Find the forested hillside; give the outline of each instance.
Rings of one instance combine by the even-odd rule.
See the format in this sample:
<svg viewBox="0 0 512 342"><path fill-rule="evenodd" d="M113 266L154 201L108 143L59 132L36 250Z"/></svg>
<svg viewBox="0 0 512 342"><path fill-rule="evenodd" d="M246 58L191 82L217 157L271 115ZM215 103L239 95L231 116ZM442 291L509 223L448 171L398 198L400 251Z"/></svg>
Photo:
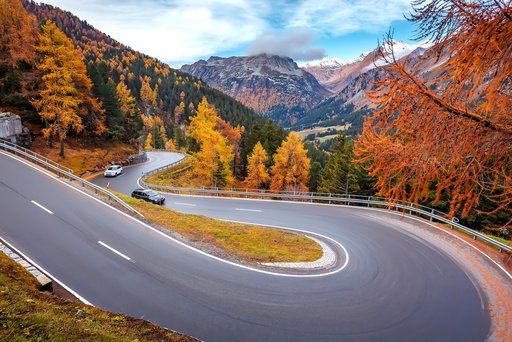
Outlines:
<svg viewBox="0 0 512 342"><path fill-rule="evenodd" d="M234 148L229 167L237 178L246 173L247 155L258 141L274 153L286 135L283 129L271 121L266 121L249 108L192 76L171 68L165 63L136 51L116 41L70 13L49 5L17 0L1 0L0 20L4 23L0 51L0 110L10 110L21 115L25 122L30 121L35 133L41 132L46 141L37 140L38 149L45 144L49 147L43 153L50 153L54 142L59 140L60 158L65 159L65 146L70 137L80 139L80 147L74 148L73 155L77 157L76 149L84 146L89 149L102 148L107 151L113 147L112 141L136 147L197 150L198 142L188 131L191 118L197 116L198 105L205 100L218 115L218 122L215 128L224 133ZM81 171L88 170L84 164Z"/></svg>
<svg viewBox="0 0 512 342"><path fill-rule="evenodd" d="M116 85L123 79L131 93L141 105L147 107L148 112L169 117L169 121L173 121L176 111L180 112L184 121L193 113L194 109L204 96L218 109L222 118L236 125L252 126L255 122L263 122L256 113L228 96L202 83L196 78L171 68L165 63L136 51L116 41L104 33L97 30L86 22L81 20L72 14L50 5L28 1L23 1L24 7L36 16L39 21L50 20L56 24L72 41L88 62L92 64L103 72L102 76L111 78ZM147 98L144 97L144 89L149 91ZM183 101L182 110L177 108Z"/></svg>

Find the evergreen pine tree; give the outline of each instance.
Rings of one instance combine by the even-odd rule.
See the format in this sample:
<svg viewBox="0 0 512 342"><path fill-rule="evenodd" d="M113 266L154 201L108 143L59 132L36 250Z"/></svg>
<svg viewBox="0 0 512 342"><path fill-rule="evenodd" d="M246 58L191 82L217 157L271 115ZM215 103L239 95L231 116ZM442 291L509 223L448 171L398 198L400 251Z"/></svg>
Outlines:
<svg viewBox="0 0 512 342"><path fill-rule="evenodd" d="M342 133L336 137L333 148L334 150L329 159L326 166L321 173L320 180L318 184L318 191L328 193L359 193L360 189L357 177L356 170L358 167L351 162L352 156L352 145L347 142L346 138Z"/></svg>

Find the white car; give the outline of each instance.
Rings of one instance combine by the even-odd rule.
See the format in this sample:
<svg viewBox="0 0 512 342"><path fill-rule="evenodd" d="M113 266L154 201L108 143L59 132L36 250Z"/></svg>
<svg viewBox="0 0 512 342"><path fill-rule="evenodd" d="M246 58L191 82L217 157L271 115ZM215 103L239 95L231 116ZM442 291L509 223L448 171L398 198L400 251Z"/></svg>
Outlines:
<svg viewBox="0 0 512 342"><path fill-rule="evenodd" d="M112 165L106 169L104 173L104 176L107 177L115 177L121 174L123 170L123 168L119 165Z"/></svg>

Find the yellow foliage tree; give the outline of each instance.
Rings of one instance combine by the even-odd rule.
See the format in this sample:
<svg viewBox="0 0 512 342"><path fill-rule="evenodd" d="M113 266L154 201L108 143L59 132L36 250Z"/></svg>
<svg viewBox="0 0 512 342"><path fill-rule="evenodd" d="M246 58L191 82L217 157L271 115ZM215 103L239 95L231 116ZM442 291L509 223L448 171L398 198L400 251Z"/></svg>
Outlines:
<svg viewBox="0 0 512 342"><path fill-rule="evenodd" d="M159 133L164 149L166 145L168 140L166 131L164 126L162 122L162 126L161 124Z"/></svg>
<svg viewBox="0 0 512 342"><path fill-rule="evenodd" d="M146 109L146 114L149 115L151 106L152 107L156 107L157 105L156 98L156 94L151 88L150 83L151 79L147 76L142 79L142 83L140 91L140 98L144 105Z"/></svg>
<svg viewBox="0 0 512 342"><path fill-rule="evenodd" d="M82 119L79 113L79 109L84 100L80 95L74 80L74 74L78 72L85 72L85 67L82 60L83 70L76 68L79 64L77 60L81 61L81 56L74 48L69 40L53 23L48 21L40 27L42 31L36 50L42 56L41 60L37 65L37 69L44 73L42 79L44 83L37 99L32 101L33 105L38 109L40 117L46 122L47 126L43 131L44 136L50 138L57 135L60 142L60 155L64 158L64 142L70 129L79 132L83 129ZM80 75L75 77L84 77Z"/></svg>
<svg viewBox="0 0 512 342"><path fill-rule="evenodd" d="M307 156L307 152L299 136L296 132L291 132L279 148L274 156L274 164L271 169L272 177L270 186L271 190L287 190L308 191L307 185L309 178L310 160Z"/></svg>
<svg viewBox="0 0 512 342"><path fill-rule="evenodd" d="M165 144L165 149L168 150L176 150L176 147L172 138L170 138Z"/></svg>
<svg viewBox="0 0 512 342"><path fill-rule="evenodd" d="M145 149L152 149L153 147L153 137L152 133L149 133L147 136L146 140L145 141Z"/></svg>
<svg viewBox="0 0 512 342"><path fill-rule="evenodd" d="M220 119L214 106L209 104L204 97L202 101L198 106L196 116L192 117L189 128L189 135L196 140L200 149L196 156L195 172L205 185L209 185L223 187L231 185L234 181L231 168L233 160L233 149L226 138L215 128Z"/></svg>
<svg viewBox="0 0 512 342"><path fill-rule="evenodd" d="M269 181L270 177L267 171L266 163L268 159L267 153L260 142L258 141L248 159L248 174L245 180L245 184L246 188L254 189L258 189L264 185Z"/></svg>
<svg viewBox="0 0 512 342"><path fill-rule="evenodd" d="M124 77L125 76L121 75L121 79L116 88L117 92L120 102L120 110L124 113L129 117L134 117L137 111L136 108L136 101L129 90L124 81Z"/></svg>

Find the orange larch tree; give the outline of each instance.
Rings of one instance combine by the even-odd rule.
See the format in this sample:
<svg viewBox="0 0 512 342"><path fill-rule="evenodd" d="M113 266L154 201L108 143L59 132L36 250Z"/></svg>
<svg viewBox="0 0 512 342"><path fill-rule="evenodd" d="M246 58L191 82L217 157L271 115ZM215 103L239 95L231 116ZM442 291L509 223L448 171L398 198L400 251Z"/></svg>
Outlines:
<svg viewBox="0 0 512 342"><path fill-rule="evenodd" d="M376 83L377 88L369 94L378 106L378 111L366 120L363 131L356 144L356 156L360 162L371 162L369 170L377 179L377 185L381 194L395 201L400 200L417 203L428 199L430 188L435 187L437 200L444 193L450 198L450 216L460 213L464 217L478 205L481 196L485 196L496 203L494 212L504 210L512 213L512 86L512 3L508 1L417 0L413 3L414 9L411 20L419 24L419 39L430 39L434 44L433 51L437 56L438 65L446 61L439 69L436 77L427 83L417 72L424 61L414 64L407 59L396 60L392 51L381 51L381 56L389 62L387 77ZM393 47L392 37L388 36L388 46Z"/></svg>
<svg viewBox="0 0 512 342"><path fill-rule="evenodd" d="M229 143L228 139L221 134L216 128L220 118L214 106L208 103L205 97L198 106L195 116L190 118L189 136L195 139L199 146L200 150L195 155L197 160L194 167L195 172L203 181L204 185L210 185L220 187L230 186L234 180L232 172L233 154L233 148Z"/></svg>
<svg viewBox="0 0 512 342"><path fill-rule="evenodd" d="M43 131L44 135L49 138L57 136L60 142L60 155L64 158L64 142L70 129L78 133L84 128L80 114L80 107L85 101L78 87L84 84L76 84L75 79L84 75L75 75L86 70L83 62L83 68L77 68L81 57L69 40L52 22L47 22L40 27L42 31L36 49L42 58L36 68L43 73L42 79L44 84L40 90L38 98L32 101L33 105L38 109L40 117L46 122L47 126Z"/></svg>
<svg viewBox="0 0 512 342"><path fill-rule="evenodd" d="M267 153L260 142L258 141L253 150L251 155L248 158L248 174L244 182L245 187L251 189L258 189L265 185L270 179L270 177L268 173L266 164L268 159Z"/></svg>
<svg viewBox="0 0 512 342"><path fill-rule="evenodd" d="M26 98L32 95L31 91L37 87L37 82L35 82L31 68L36 62L36 54L33 46L37 43L38 33L37 21L34 16L29 14L22 6L19 0L0 0L0 91L5 84L10 70L19 79L21 87L19 88L20 95ZM30 88L30 94L26 93Z"/></svg>
<svg viewBox="0 0 512 342"><path fill-rule="evenodd" d="M10 66L11 67L16 67L20 61L31 64L35 61L35 51L33 47L37 41L37 23L36 18L32 15L28 14L21 4L20 0L0 0L0 67Z"/></svg>
<svg viewBox="0 0 512 342"><path fill-rule="evenodd" d="M176 146L172 138L169 138L165 144L165 149L168 150L176 150Z"/></svg>
<svg viewBox="0 0 512 342"><path fill-rule="evenodd" d="M270 189L273 190L283 190L308 191L307 185L309 178L310 160L307 156L307 151L305 148L303 143L296 132L291 132L279 148L274 156L274 164L271 169L271 173L272 175Z"/></svg>

